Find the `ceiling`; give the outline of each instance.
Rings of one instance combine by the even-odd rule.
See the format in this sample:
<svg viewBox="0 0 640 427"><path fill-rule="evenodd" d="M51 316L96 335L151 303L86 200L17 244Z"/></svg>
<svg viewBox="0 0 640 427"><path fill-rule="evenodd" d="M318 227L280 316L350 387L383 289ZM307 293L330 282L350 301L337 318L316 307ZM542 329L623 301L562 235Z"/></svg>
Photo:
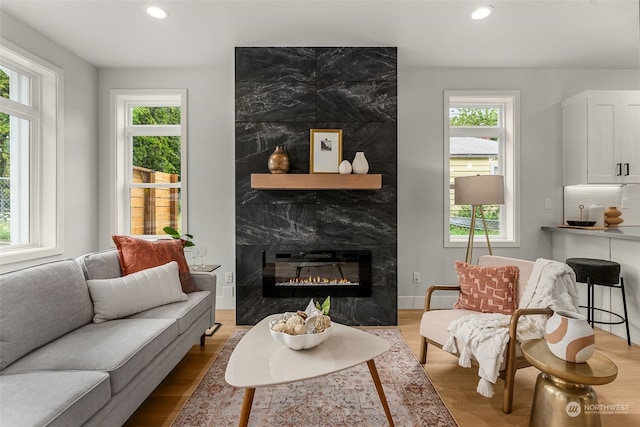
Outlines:
<svg viewBox="0 0 640 427"><path fill-rule="evenodd" d="M506 67L640 69L640 0L445 0L390 0L376 1L354 0L239 0L231 1L209 0L0 0L0 13L7 13L60 44L97 67L207 67L228 64L235 46L398 46L399 59L404 65L431 67ZM496 11L484 21L472 21L469 17L472 8L482 4L492 4ZM148 17L144 9L153 2L169 11L169 18L161 21Z"/></svg>

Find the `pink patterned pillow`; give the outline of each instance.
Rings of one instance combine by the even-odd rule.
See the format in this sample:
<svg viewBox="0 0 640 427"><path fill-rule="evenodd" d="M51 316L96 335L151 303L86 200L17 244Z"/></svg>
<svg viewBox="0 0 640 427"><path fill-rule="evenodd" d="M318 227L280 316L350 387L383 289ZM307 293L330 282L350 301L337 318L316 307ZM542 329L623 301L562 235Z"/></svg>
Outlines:
<svg viewBox="0 0 640 427"><path fill-rule="evenodd" d="M455 266L459 281L460 289L459 299L454 307L487 313L493 313L512 314L516 307L515 290L519 275L518 267L509 265L493 267L483 266L474 266L461 261L456 261Z"/></svg>

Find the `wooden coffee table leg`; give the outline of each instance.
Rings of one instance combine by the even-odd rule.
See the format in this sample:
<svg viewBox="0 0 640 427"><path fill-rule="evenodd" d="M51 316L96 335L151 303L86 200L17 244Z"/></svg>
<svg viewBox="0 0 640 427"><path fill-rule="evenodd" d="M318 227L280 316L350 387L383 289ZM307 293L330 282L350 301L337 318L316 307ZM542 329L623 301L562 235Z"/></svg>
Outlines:
<svg viewBox="0 0 640 427"><path fill-rule="evenodd" d="M390 427L394 427L394 424L388 404L375 364L373 359L367 361L367 363L378 394L382 404L389 423Z"/></svg>
<svg viewBox="0 0 640 427"><path fill-rule="evenodd" d="M247 427L250 415L253 400L255 392L255 388L247 388L245 391L244 396L240 418L239 423L239 427Z"/></svg>

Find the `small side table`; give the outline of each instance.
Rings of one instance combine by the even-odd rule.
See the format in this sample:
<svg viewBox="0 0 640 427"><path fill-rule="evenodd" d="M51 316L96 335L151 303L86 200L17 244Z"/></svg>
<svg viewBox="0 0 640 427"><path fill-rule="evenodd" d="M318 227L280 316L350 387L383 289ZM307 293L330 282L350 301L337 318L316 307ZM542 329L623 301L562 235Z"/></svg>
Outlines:
<svg viewBox="0 0 640 427"><path fill-rule="evenodd" d="M567 426L594 427L601 427L600 416L598 410L588 408L597 408L598 401L596 394L591 385L603 385L611 382L616 378L618 371L617 366L606 357L596 353L585 363L573 363L564 361L551 353L544 338L523 343L521 347L523 355L526 360L541 371L536 381L529 425L531 427L563 427Z"/></svg>
<svg viewBox="0 0 640 427"><path fill-rule="evenodd" d="M192 272L211 272L219 268L221 266L219 265L205 265L204 267L200 266L195 266L189 265L191 273Z"/></svg>
<svg viewBox="0 0 640 427"><path fill-rule="evenodd" d="M220 265L204 265L204 267L200 266L194 266L189 264L190 272L195 274L202 273L208 273L212 272L220 267ZM219 322L215 322L212 326L205 331L205 336L212 336L222 324ZM215 297L215 289L214 292L214 299Z"/></svg>

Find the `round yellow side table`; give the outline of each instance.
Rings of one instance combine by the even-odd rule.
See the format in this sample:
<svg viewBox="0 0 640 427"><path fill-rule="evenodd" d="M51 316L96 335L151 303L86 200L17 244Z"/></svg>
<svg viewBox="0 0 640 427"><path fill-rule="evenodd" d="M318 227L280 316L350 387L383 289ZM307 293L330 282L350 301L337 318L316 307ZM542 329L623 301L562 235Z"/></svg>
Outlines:
<svg viewBox="0 0 640 427"><path fill-rule="evenodd" d="M531 427L601 427L597 396L591 385L603 385L611 382L616 378L618 371L616 365L606 357L596 353L585 363L573 363L562 360L551 353L544 338L523 343L521 347L523 355L526 360L541 371L536 381L529 425Z"/></svg>

